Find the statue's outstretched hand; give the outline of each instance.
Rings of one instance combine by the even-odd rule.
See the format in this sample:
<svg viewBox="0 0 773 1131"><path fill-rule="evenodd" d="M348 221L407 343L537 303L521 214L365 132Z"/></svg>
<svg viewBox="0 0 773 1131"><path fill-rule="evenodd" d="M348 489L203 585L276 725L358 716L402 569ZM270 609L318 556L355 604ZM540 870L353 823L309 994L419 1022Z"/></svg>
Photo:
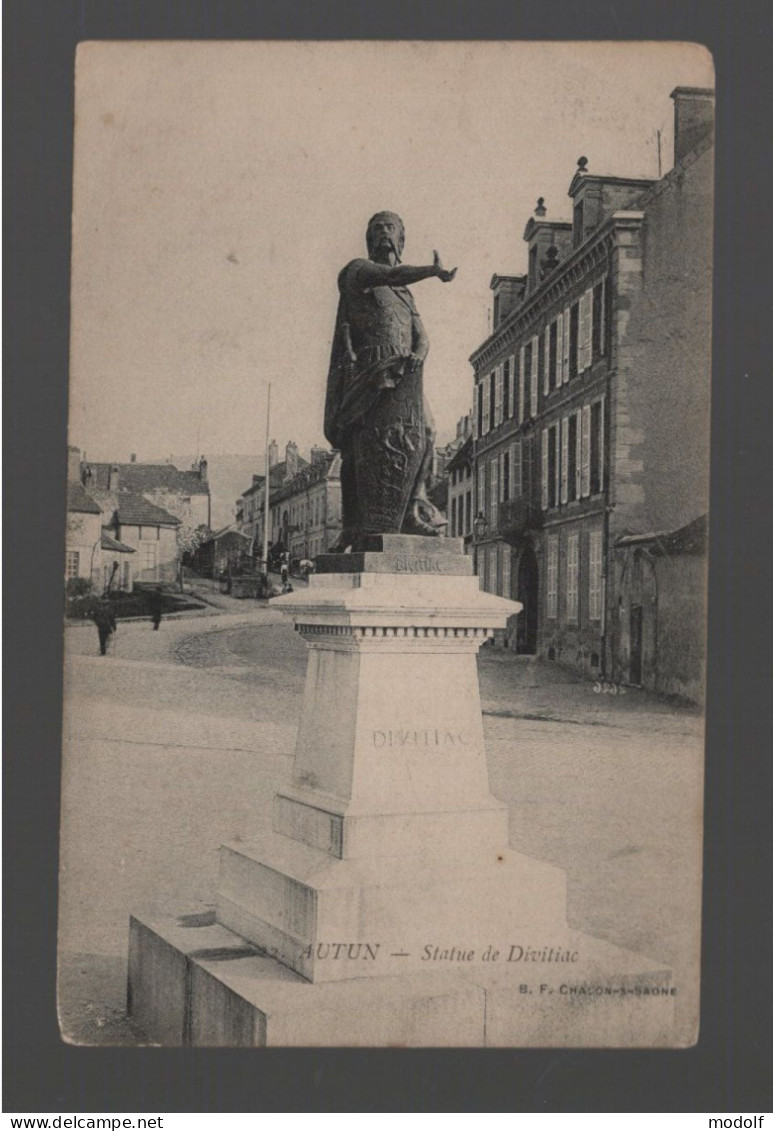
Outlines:
<svg viewBox="0 0 773 1131"><path fill-rule="evenodd" d="M434 267L436 272L436 276L444 282L449 282L453 280L457 271L457 267L450 271L444 269L437 251L433 251L434 261Z"/></svg>

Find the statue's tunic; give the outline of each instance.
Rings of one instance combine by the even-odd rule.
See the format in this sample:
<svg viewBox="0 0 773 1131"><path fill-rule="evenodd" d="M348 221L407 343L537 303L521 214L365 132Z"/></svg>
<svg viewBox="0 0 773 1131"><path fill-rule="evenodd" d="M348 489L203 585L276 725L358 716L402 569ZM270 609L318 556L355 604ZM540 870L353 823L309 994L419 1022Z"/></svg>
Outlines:
<svg viewBox="0 0 773 1131"><path fill-rule="evenodd" d="M411 292L405 287L362 288L357 282L358 271L368 262L359 258L346 266L339 275L340 299L329 372L325 413L325 434L330 443L343 453L342 486L345 527L355 527L361 532L399 531L420 470L426 442L424 422L421 367L406 373L406 363L416 344L418 315Z"/></svg>

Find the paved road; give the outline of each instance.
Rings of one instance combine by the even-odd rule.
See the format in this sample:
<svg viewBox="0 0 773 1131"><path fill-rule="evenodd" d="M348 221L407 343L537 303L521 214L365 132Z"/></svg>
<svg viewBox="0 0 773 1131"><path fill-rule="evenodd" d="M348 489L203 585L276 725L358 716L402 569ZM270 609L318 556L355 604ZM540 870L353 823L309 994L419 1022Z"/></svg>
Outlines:
<svg viewBox="0 0 773 1131"><path fill-rule="evenodd" d="M218 844L246 838L269 823L272 792L289 775L303 684L306 647L278 613L265 605L232 602L239 611L165 621L156 633L147 621L120 624L114 653L100 658L93 625L68 629L60 916L60 1008L64 1030L82 1043L131 1043L135 1038L123 1012L128 917L132 909L168 903L196 908L211 901L216 881ZM595 694L592 685L562 670L485 647L479 666L492 791L510 805L512 846L565 868L569 883L569 919L573 925L672 965L680 975L694 946L699 904L700 847L695 843L701 808L702 721L696 712L670 707L638 691L616 696Z"/></svg>

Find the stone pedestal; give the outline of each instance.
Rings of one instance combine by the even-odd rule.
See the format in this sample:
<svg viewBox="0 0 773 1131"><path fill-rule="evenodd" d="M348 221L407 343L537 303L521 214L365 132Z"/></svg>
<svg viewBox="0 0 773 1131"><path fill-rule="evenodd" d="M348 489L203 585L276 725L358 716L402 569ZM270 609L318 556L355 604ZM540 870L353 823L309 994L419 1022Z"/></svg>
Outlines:
<svg viewBox="0 0 773 1131"><path fill-rule="evenodd" d="M571 1022L590 995L570 990L599 976L599 945L616 956L600 992L603 1044L658 1043L670 1024L669 971L569 930L565 920L566 892L563 871L509 850L507 809L489 793L476 663L477 649L521 606L480 591L459 541L384 534L371 538L362 552L326 557L307 588L273 601L291 616L309 646L308 668L291 784L274 797L273 831L248 844L224 845L210 944L194 943L190 927L163 916L133 918L130 979L132 1010L153 1038L195 1044L350 1044L465 1045L534 1043L593 1044ZM640 979L659 993L646 995L651 1023L619 1027L624 1012L609 1005L615 978ZM551 1013L566 1017L566 1039L557 1039Z"/></svg>

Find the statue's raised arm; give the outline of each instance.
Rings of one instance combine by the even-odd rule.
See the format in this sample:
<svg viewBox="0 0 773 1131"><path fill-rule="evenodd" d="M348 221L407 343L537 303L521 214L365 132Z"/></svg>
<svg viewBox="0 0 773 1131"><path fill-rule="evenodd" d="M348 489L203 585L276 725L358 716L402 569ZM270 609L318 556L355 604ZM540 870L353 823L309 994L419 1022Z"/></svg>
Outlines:
<svg viewBox="0 0 773 1131"><path fill-rule="evenodd" d="M423 397L423 363L430 345L408 285L431 278L452 282L457 270L445 270L436 251L431 266L411 266L401 263L405 229L397 214L382 211L370 220L366 237L369 259L353 259L339 274L340 299L329 372L325 413L325 435L342 456L343 531L332 551L357 548L368 534L399 532L438 536L446 521L427 499L427 482L433 462L434 424Z"/></svg>

